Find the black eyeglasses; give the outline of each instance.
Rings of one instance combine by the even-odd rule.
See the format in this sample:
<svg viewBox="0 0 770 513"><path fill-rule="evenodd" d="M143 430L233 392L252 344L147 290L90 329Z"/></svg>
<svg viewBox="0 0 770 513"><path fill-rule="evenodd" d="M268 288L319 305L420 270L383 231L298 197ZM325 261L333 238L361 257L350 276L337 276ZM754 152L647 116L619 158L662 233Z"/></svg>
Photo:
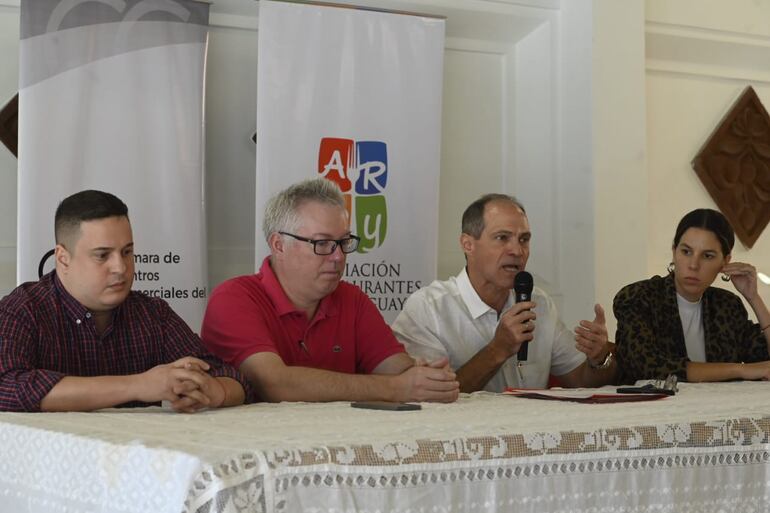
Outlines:
<svg viewBox="0 0 770 513"><path fill-rule="evenodd" d="M346 254L354 252L357 248L361 238L355 235L351 235L345 238L336 240L330 239L320 239L316 240L307 238L286 232L279 231L278 234L289 236L300 241L311 243L313 245L314 253L323 256L333 254L338 245L342 252Z"/></svg>

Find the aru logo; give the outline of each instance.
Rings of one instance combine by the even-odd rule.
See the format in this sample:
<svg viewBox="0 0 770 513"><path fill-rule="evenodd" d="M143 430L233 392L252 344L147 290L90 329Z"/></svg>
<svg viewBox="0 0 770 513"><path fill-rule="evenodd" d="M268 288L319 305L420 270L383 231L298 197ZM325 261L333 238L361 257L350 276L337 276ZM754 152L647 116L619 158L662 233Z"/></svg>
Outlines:
<svg viewBox="0 0 770 513"><path fill-rule="evenodd" d="M346 207L352 224L351 229L362 238L357 252L366 253L383 245L387 229L387 208L384 193L387 182L387 145L380 141L355 141L350 139L322 138L320 145L318 159L318 171L319 175L336 183L342 191L345 197Z"/></svg>

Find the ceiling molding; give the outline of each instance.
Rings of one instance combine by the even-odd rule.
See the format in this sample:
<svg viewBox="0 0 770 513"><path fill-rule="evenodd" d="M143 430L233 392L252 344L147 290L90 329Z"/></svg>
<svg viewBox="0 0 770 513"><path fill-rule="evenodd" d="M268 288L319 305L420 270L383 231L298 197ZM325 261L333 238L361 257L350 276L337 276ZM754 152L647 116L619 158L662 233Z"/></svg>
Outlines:
<svg viewBox="0 0 770 513"><path fill-rule="evenodd" d="M770 85L770 72L766 72L755 70L745 70L726 67L701 65L688 63L651 59L646 59L646 67L647 72L671 75L676 75L710 79L717 80L723 80L739 82L743 84L747 83L751 83L755 85Z"/></svg>
<svg viewBox="0 0 770 513"><path fill-rule="evenodd" d="M655 22L646 22L645 27L646 69L652 71L744 81L759 81L763 83L770 81L770 37L697 27L693 27Z"/></svg>
<svg viewBox="0 0 770 513"><path fill-rule="evenodd" d="M699 39L751 46L759 46L770 47L770 36L729 31L703 27L699 27L659 22L645 21L645 33L648 35L669 35L684 39Z"/></svg>
<svg viewBox="0 0 770 513"><path fill-rule="evenodd" d="M214 12L210 12L209 19L209 26L212 27L227 28L249 30L257 31L258 25L258 17L218 13Z"/></svg>
<svg viewBox="0 0 770 513"><path fill-rule="evenodd" d="M462 49L469 49L462 41L477 40L480 49L486 52L505 53L518 41L526 37L535 29L545 23L553 22L558 13L554 6L559 2L534 1L530 2L497 0L388 0L387 5L395 9L426 12L425 13L447 17L446 40L457 41ZM220 2L218 12L214 3L210 16L211 27L258 30L258 15L238 13L229 9L226 3ZM374 7L383 5L383 0L334 0L340 3Z"/></svg>
<svg viewBox="0 0 770 513"><path fill-rule="evenodd" d="M476 39L452 37L445 37L445 49L448 50L501 55L505 55L509 53L514 45L508 45L495 42L484 41Z"/></svg>

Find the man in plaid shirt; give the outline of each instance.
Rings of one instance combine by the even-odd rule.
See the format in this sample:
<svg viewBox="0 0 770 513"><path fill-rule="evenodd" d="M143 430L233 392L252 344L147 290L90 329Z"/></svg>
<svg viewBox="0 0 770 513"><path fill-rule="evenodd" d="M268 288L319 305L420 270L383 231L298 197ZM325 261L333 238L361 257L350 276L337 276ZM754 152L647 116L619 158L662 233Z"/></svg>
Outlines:
<svg viewBox="0 0 770 513"><path fill-rule="evenodd" d="M55 216L55 270L38 281L22 284L0 302L0 411L85 411L116 406L141 406L166 400L174 410L184 412L242 404L249 388L238 372L207 352L198 338L165 301L131 291L134 275L133 238L126 205L111 193L89 190L74 194L60 203Z"/></svg>

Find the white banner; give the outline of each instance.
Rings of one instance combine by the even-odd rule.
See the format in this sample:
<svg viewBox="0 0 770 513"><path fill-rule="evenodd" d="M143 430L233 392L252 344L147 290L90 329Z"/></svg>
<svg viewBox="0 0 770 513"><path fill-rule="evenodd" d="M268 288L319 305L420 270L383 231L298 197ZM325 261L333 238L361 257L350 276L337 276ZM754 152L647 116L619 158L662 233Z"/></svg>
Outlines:
<svg viewBox="0 0 770 513"><path fill-rule="evenodd" d="M357 285L373 299L388 322L393 320L410 294L435 278L438 216L438 193L440 158L442 76L445 23L443 19L335 6L260 1L257 121L256 266L269 252L260 230L265 202L278 191L302 179L320 175L337 183L344 192L351 217L351 230L363 239L357 254L348 255L345 279Z"/></svg>
<svg viewBox="0 0 770 513"><path fill-rule="evenodd" d="M134 233L136 270L133 288L167 300L196 333L199 329L205 302L207 277L203 172L204 155L203 92L208 30L208 4L189 0L36 0L21 2L18 241L18 282L37 280L40 258L54 246L53 225L55 208L63 198L82 189L97 189L113 193L127 203ZM45 270L54 266L51 258Z"/></svg>

